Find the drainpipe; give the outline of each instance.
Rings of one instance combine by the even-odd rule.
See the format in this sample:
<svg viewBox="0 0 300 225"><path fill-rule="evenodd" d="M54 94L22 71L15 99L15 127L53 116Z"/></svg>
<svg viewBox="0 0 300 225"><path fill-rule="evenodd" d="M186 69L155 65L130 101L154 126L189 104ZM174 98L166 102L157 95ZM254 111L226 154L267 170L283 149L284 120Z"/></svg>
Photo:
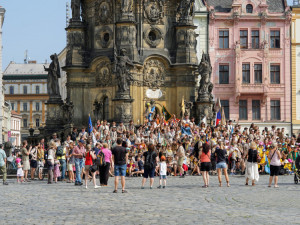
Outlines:
<svg viewBox="0 0 300 225"><path fill-rule="evenodd" d="M290 85L291 102L290 106L291 110L291 137L293 134L293 116L292 118L293 114L292 108L293 98L292 83L292 72L293 74L292 65L293 61L292 56L292 42L290 45ZM292 39L291 35L292 33L292 29L290 25L290 38ZM291 40L290 41L291 43Z"/></svg>

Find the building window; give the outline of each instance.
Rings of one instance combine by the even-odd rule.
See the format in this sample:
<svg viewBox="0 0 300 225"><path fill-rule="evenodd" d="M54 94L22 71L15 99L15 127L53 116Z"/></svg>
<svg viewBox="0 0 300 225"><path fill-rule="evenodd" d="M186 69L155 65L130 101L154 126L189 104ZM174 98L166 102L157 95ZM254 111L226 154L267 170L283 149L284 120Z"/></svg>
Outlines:
<svg viewBox="0 0 300 225"><path fill-rule="evenodd" d="M9 88L9 94L14 94L14 88L15 87L11 86Z"/></svg>
<svg viewBox="0 0 300 225"><path fill-rule="evenodd" d="M23 86L23 94L27 94L27 86Z"/></svg>
<svg viewBox="0 0 300 225"><path fill-rule="evenodd" d="M26 128L28 126L27 121L27 119L23 119L23 127Z"/></svg>
<svg viewBox="0 0 300 225"><path fill-rule="evenodd" d="M250 83L250 64L243 64L242 67L243 78L242 82L246 84L246 83Z"/></svg>
<svg viewBox="0 0 300 225"><path fill-rule="evenodd" d="M27 111L27 103L23 103L23 111Z"/></svg>
<svg viewBox="0 0 300 225"><path fill-rule="evenodd" d="M224 113L227 120L229 119L229 100L222 100L220 101L221 103L222 108L223 106Z"/></svg>
<svg viewBox="0 0 300 225"><path fill-rule="evenodd" d="M246 120L248 119L247 106L247 100L240 100L239 103L239 119L242 120Z"/></svg>
<svg viewBox="0 0 300 225"><path fill-rule="evenodd" d="M271 65L270 68L270 78L271 84L280 84L280 65Z"/></svg>
<svg viewBox="0 0 300 225"><path fill-rule="evenodd" d="M36 94L40 94L40 87L38 86L36 86Z"/></svg>
<svg viewBox="0 0 300 225"><path fill-rule="evenodd" d="M229 47L229 31L227 30L220 30L219 33L219 48L226 49L230 48Z"/></svg>
<svg viewBox="0 0 300 225"><path fill-rule="evenodd" d="M36 127L39 127L40 125L40 121L37 117L36 122Z"/></svg>
<svg viewBox="0 0 300 225"><path fill-rule="evenodd" d="M254 82L257 84L261 84L262 82L262 64L255 64L254 67Z"/></svg>
<svg viewBox="0 0 300 225"><path fill-rule="evenodd" d="M11 105L11 109L14 110L15 110L14 107L15 109L14 104L12 101Z"/></svg>
<svg viewBox="0 0 300 225"><path fill-rule="evenodd" d="M258 49L259 47L259 30L252 30L252 34L251 32L252 38L252 48L254 49Z"/></svg>
<svg viewBox="0 0 300 225"><path fill-rule="evenodd" d="M252 100L252 119L255 120L260 120L261 118L260 102L260 100Z"/></svg>
<svg viewBox="0 0 300 225"><path fill-rule="evenodd" d="M270 47L273 48L280 48L280 31L276 30L278 31L271 31L270 38L270 45L271 43Z"/></svg>
<svg viewBox="0 0 300 225"><path fill-rule="evenodd" d="M251 4L247 4L246 8L246 12L249 13L253 13L253 6Z"/></svg>
<svg viewBox="0 0 300 225"><path fill-rule="evenodd" d="M280 100L271 100L270 105L271 103L271 120L280 120Z"/></svg>
<svg viewBox="0 0 300 225"><path fill-rule="evenodd" d="M39 102L36 102L36 106L35 104L36 108L36 111L40 111L40 106Z"/></svg>
<svg viewBox="0 0 300 225"><path fill-rule="evenodd" d="M240 30L240 44L241 48L248 48L248 31L246 30Z"/></svg>
<svg viewBox="0 0 300 225"><path fill-rule="evenodd" d="M219 83L222 84L229 84L229 65L219 65Z"/></svg>

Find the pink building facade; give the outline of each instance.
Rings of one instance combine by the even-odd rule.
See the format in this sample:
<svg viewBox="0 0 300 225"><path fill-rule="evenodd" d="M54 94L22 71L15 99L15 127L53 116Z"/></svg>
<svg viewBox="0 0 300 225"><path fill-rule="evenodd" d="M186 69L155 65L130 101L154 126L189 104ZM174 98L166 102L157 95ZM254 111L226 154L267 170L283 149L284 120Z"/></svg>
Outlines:
<svg viewBox="0 0 300 225"><path fill-rule="evenodd" d="M216 99L220 98L225 111L226 117L241 124L247 125L253 122L264 127L274 125L278 127L285 127L289 132L291 124L291 88L290 57L290 27L291 15L290 10L285 0L206 0L209 11L209 51L213 69L212 76L212 80L214 87L213 93Z"/></svg>

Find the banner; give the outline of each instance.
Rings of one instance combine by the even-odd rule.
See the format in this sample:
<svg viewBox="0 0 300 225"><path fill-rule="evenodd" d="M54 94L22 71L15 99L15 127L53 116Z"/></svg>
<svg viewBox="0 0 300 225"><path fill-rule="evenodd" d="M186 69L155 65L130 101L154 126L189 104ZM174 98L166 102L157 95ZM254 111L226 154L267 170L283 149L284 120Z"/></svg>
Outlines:
<svg viewBox="0 0 300 225"><path fill-rule="evenodd" d="M170 120L172 116L168 111L164 105L162 108L162 112L164 116L165 121L169 121Z"/></svg>

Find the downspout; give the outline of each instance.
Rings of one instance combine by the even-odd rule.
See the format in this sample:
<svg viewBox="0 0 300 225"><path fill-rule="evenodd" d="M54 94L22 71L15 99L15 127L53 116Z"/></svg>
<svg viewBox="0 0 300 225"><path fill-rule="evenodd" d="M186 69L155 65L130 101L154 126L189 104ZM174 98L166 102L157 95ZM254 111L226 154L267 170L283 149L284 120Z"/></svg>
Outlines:
<svg viewBox="0 0 300 225"><path fill-rule="evenodd" d="M290 25L290 39L291 37L290 44L291 42L290 47L290 86L291 98L291 102L290 106L291 110L291 137L293 134L293 105L292 107L293 101L293 95L292 78L293 73L292 66L293 62L292 53L292 29Z"/></svg>

